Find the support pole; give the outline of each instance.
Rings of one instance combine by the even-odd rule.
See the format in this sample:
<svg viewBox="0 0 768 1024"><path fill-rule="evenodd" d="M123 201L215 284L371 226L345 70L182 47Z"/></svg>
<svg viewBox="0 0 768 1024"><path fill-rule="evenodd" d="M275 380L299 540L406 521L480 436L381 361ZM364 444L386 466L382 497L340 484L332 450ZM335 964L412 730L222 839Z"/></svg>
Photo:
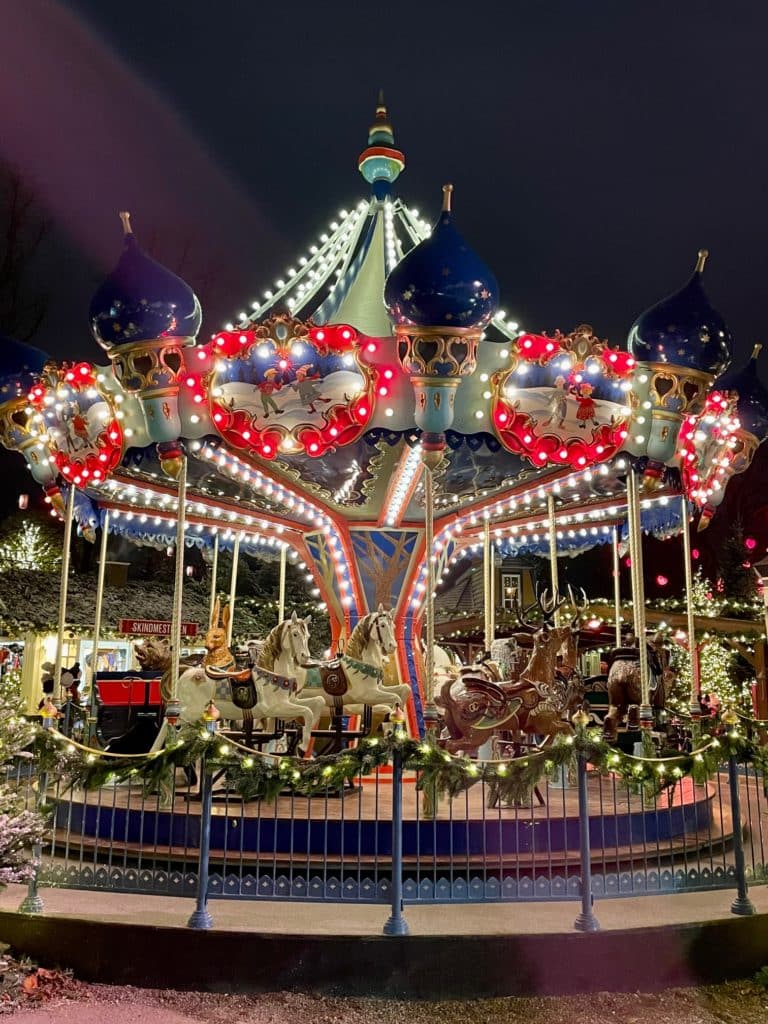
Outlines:
<svg viewBox="0 0 768 1024"><path fill-rule="evenodd" d="M286 576L287 566L287 545L283 545L281 549L280 560L279 588L278 601L278 624L284 621L285 615Z"/></svg>
<svg viewBox="0 0 768 1024"><path fill-rule="evenodd" d="M176 532L176 554L171 634L171 695L167 710L167 717L173 718L178 710L178 683L180 671L182 603L183 596L186 514L187 456L181 455L178 479L178 502Z"/></svg>
<svg viewBox="0 0 768 1024"><path fill-rule="evenodd" d="M738 767L735 755L730 753L728 760L728 770L733 826L733 844L734 862L737 885L737 895L731 905L731 912L736 915L743 916L750 916L756 913L755 907L748 895L742 825Z"/></svg>
<svg viewBox="0 0 768 1024"><path fill-rule="evenodd" d="M227 645L231 647L233 632L235 604L237 584L237 576L241 536L239 532L235 536L233 548L233 555L229 597L229 619L227 629Z"/></svg>
<svg viewBox="0 0 768 1024"><path fill-rule="evenodd" d="M620 555L620 539L618 526L614 525L612 529L613 576L614 582L614 606L615 628L615 646L619 649L622 645L622 638L621 629L622 625L621 598Z"/></svg>
<svg viewBox="0 0 768 1024"><path fill-rule="evenodd" d="M628 505L630 536L632 543L631 561L632 579L632 598L638 647L641 688L641 699L640 716L641 724L648 728L652 725L652 710L650 706L650 686L646 637L645 600L642 549L642 535L640 502L638 480L635 472L631 467L627 477Z"/></svg>
<svg viewBox="0 0 768 1024"><path fill-rule="evenodd" d="M60 595L58 614L57 641L54 676L55 687L59 688L58 695L60 695L60 691L63 662L63 649L68 589L68 580L71 556L71 539L74 514L75 488L74 484L70 484L65 514L61 572Z"/></svg>
<svg viewBox="0 0 768 1024"><path fill-rule="evenodd" d="M484 649L489 654L495 635L494 553L491 539L490 522L487 518L484 523L483 540L483 571L484 593Z"/></svg>
<svg viewBox="0 0 768 1024"><path fill-rule="evenodd" d="M589 828L590 821L589 815L587 776L587 761L584 753L579 753L577 757L580 855L581 879L581 909L574 924L575 929L584 932L595 932L601 929L593 910L593 897L591 889L591 854Z"/></svg>
<svg viewBox="0 0 768 1024"><path fill-rule="evenodd" d="M557 599L559 592L559 579L557 557L557 541L555 507L554 496L550 493L547 497L547 506L549 525L548 537L549 541L550 579L552 591L552 598L555 603L554 622L556 628L560 623L560 616L557 604Z"/></svg>
<svg viewBox="0 0 768 1024"><path fill-rule="evenodd" d="M200 930L207 930L213 927L213 920L207 905L207 893L208 889L212 809L213 778L206 757L203 756L200 767L201 773L202 802L200 820L200 842L198 864L197 892L196 909L189 918L188 927Z"/></svg>
<svg viewBox="0 0 768 1024"><path fill-rule="evenodd" d="M96 734L97 710L97 669L103 606L107 550L109 534L110 512L107 508L104 512L100 549L97 583L96 605L92 646L90 682L90 700L87 741L88 745L92 745Z"/></svg>
<svg viewBox="0 0 768 1024"><path fill-rule="evenodd" d="M426 696L425 723L437 724L437 713L434 701L434 645L435 641L434 622L434 596L435 582L434 549L434 483L432 469L426 464L424 470L425 504L425 542L426 576L425 625L426 637L425 665L426 679Z"/></svg>
<svg viewBox="0 0 768 1024"><path fill-rule="evenodd" d="M213 626L214 609L216 600L218 573L219 543L219 532L218 529L214 535L213 556L211 574L210 604L209 617L209 623Z"/></svg>
<svg viewBox="0 0 768 1024"><path fill-rule="evenodd" d="M683 539L684 561L684 572L686 596L687 629L688 633L688 647L691 664L691 684L689 704L691 714L695 719L701 715L700 691L699 653L695 635L695 620L693 602L693 580L690 529L688 511L688 502L686 496L681 495L681 519Z"/></svg>
<svg viewBox="0 0 768 1024"><path fill-rule="evenodd" d="M403 914L403 766L402 752L398 743L394 743L392 755L392 860L391 883L391 913L383 928L384 935L392 936L404 936L409 934L409 929Z"/></svg>

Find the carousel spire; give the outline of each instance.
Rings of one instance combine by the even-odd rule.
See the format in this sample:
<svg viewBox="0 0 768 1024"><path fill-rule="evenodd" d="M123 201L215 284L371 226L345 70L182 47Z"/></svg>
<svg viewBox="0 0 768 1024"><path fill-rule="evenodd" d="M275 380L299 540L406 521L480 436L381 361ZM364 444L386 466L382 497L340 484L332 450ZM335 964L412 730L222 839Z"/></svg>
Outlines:
<svg viewBox="0 0 768 1024"><path fill-rule="evenodd" d="M394 136L384 98L383 89L380 88L374 120L369 129L368 138L368 146L359 157L358 168L362 176L372 187L374 198L382 199L391 194L391 186L405 167L405 155L394 147Z"/></svg>

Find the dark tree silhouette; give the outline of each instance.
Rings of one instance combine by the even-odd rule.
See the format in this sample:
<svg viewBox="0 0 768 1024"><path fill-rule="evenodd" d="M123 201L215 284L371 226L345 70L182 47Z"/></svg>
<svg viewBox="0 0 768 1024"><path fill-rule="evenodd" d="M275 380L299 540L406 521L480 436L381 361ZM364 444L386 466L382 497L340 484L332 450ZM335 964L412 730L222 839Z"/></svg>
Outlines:
<svg viewBox="0 0 768 1024"><path fill-rule="evenodd" d="M34 192L14 169L0 165L0 333L26 341L34 336L46 315L48 303L46 294L39 289L34 274L35 265L49 230L50 222L41 209Z"/></svg>

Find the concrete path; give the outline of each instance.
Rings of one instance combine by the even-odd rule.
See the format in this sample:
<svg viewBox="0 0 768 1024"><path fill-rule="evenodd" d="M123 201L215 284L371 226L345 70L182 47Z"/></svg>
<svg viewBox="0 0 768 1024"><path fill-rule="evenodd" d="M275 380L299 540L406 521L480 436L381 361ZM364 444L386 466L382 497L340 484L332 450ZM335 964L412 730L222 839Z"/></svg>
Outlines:
<svg viewBox="0 0 768 1024"><path fill-rule="evenodd" d="M254 900L212 900L208 905L217 930L304 935L326 935L379 936L390 909L382 905L289 902ZM460 904L406 907L405 913L412 935L515 935L570 932L580 904L567 902ZM137 924L184 927L194 907L190 899L122 893L45 888L41 890L46 915ZM731 917L730 906L735 894L733 890L601 900L595 904L595 912L603 930L646 927L712 921ZM10 886L0 894L0 910L17 910L26 892L22 886ZM759 913L768 913L768 886L754 886L749 893Z"/></svg>

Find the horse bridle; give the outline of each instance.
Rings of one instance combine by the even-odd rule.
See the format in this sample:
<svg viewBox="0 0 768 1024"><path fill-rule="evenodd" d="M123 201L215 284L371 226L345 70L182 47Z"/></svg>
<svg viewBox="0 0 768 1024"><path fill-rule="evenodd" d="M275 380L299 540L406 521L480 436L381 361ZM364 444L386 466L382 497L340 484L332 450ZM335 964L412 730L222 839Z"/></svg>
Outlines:
<svg viewBox="0 0 768 1024"><path fill-rule="evenodd" d="M375 638L381 650L385 653L387 653L385 649L385 641L382 633L380 620L384 617L386 613L380 612L375 612L373 615L373 622L368 631L369 635L368 639L371 639L374 627L377 634Z"/></svg>

